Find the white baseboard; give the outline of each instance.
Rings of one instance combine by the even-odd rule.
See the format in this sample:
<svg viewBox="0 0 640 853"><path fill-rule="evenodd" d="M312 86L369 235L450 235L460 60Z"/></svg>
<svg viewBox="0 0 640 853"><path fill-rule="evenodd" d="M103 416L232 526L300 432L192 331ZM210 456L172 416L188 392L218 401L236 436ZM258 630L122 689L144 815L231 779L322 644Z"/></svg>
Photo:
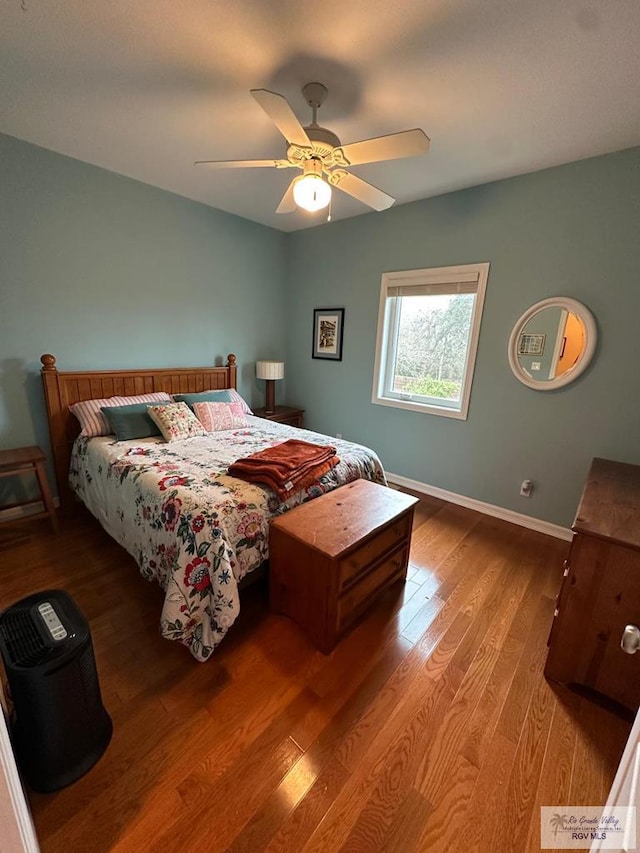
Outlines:
<svg viewBox="0 0 640 853"><path fill-rule="evenodd" d="M570 529L539 519L452 492L386 471L387 480L392 484L396 484L473 510L567 541L571 541L573 535Z"/></svg>
<svg viewBox="0 0 640 853"><path fill-rule="evenodd" d="M396 484L476 511L567 541L571 541L573 535L571 529L545 521L459 494L393 473L385 472L390 485ZM36 503L23 507L15 507L5 510L0 510L0 520L7 520L21 518L43 511L44 507L42 503ZM60 505L59 498L55 497L54 504L58 509Z"/></svg>
<svg viewBox="0 0 640 853"><path fill-rule="evenodd" d="M14 519L21 519L44 511L45 508L43 503L40 500L39 502L23 506L11 507L7 509L0 509L0 521L8 521ZM56 508L60 508L60 501L58 497L54 497L53 501Z"/></svg>

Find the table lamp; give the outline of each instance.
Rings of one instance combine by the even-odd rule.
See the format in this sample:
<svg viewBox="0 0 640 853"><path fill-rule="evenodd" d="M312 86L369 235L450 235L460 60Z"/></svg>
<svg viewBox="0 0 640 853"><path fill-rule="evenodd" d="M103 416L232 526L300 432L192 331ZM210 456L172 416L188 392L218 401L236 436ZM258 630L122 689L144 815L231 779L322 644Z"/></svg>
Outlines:
<svg viewBox="0 0 640 853"><path fill-rule="evenodd" d="M266 414L273 414L275 411L275 380L280 380L284 378L284 362L265 360L256 362L256 378L266 380L266 397L265 410Z"/></svg>

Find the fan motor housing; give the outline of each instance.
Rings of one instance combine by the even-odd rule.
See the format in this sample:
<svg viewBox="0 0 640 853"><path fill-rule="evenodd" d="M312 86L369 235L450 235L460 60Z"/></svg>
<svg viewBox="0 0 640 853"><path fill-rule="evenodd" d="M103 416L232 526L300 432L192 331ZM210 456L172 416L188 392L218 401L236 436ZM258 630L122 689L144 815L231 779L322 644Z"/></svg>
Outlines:
<svg viewBox="0 0 640 853"><path fill-rule="evenodd" d="M338 136L330 130L320 126L316 125L303 128L312 143L313 153L322 158L328 156L336 148L341 147L341 142ZM297 162L302 159L306 159L308 150L296 145L290 145L287 149L287 155L290 160ZM300 156L304 152L305 156Z"/></svg>
<svg viewBox="0 0 640 853"><path fill-rule="evenodd" d="M309 139L314 143L314 148L324 146L327 148L327 153L337 147L341 147L341 142L337 135L329 129L319 126L305 127Z"/></svg>

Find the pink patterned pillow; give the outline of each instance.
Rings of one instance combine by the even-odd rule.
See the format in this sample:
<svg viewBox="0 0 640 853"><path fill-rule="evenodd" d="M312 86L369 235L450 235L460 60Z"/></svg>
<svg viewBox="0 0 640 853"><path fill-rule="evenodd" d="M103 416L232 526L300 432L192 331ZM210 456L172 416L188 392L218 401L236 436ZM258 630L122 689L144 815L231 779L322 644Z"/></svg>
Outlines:
<svg viewBox="0 0 640 853"><path fill-rule="evenodd" d="M147 411L149 416L156 424L167 442L206 435L205 429L186 403L181 402L162 405L148 406Z"/></svg>
<svg viewBox="0 0 640 853"><path fill-rule="evenodd" d="M203 402L194 404L193 408L196 416L207 432L212 432L235 429L250 426L244 414L242 405L238 402L225 403L221 402Z"/></svg>
<svg viewBox="0 0 640 853"><path fill-rule="evenodd" d="M116 396L109 398L86 400L71 405L69 409L79 421L81 428L80 435L90 437L113 434L113 430L100 410L104 407L113 407L138 403L171 402L171 398L167 393L158 392L134 396Z"/></svg>

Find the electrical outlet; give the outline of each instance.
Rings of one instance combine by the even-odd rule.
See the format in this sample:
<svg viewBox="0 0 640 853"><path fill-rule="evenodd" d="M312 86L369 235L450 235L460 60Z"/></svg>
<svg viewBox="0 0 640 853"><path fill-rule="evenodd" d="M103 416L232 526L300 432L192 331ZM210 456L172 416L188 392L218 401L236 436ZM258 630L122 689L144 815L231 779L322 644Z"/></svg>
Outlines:
<svg viewBox="0 0 640 853"><path fill-rule="evenodd" d="M520 489L520 495L526 497L531 497L533 490L533 481L526 479L522 483Z"/></svg>

